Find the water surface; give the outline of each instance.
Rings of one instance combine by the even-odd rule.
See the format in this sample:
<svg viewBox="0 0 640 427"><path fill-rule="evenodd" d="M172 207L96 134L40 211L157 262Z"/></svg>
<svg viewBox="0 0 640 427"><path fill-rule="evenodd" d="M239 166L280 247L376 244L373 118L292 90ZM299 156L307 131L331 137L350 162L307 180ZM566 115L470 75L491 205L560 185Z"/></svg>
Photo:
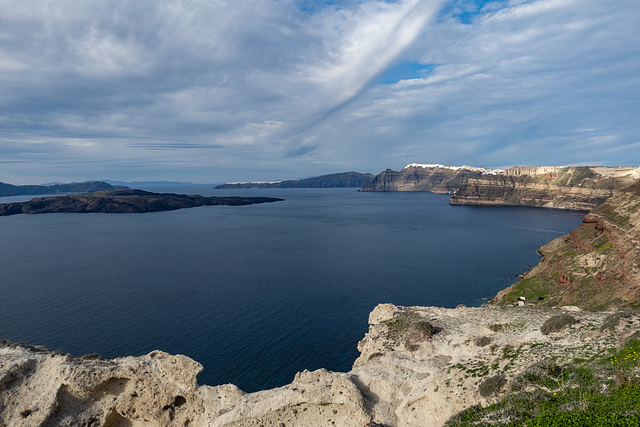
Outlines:
<svg viewBox="0 0 640 427"><path fill-rule="evenodd" d="M449 206L448 197L424 193L370 193L347 189L290 189L212 190L211 185L151 190L220 195L250 195L282 197L286 202L234 207L216 206L146 214L54 214L1 217L0 338L37 344L76 355L96 352L106 357L144 354L156 349L187 355L205 365L198 382L213 385L231 382L250 392L289 383L298 370L323 368L339 371L348 371L358 354L356 346L366 331L368 314L378 304L455 306L460 303L476 304L514 282L513 277L538 262L537 247L577 227L583 215L574 212L528 208Z"/></svg>

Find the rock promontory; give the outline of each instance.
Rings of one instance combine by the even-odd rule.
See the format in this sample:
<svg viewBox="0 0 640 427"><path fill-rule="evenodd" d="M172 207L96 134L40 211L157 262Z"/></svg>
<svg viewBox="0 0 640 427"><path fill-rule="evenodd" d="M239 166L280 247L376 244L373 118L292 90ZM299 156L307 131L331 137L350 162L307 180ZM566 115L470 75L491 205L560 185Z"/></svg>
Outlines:
<svg viewBox="0 0 640 427"><path fill-rule="evenodd" d="M139 190L111 190L73 195L35 198L30 201L0 204L0 216L19 214L65 213L139 213L165 211L202 206L225 205L235 206L282 201L283 199L264 197L208 197L197 195L188 195L168 193L156 193Z"/></svg>

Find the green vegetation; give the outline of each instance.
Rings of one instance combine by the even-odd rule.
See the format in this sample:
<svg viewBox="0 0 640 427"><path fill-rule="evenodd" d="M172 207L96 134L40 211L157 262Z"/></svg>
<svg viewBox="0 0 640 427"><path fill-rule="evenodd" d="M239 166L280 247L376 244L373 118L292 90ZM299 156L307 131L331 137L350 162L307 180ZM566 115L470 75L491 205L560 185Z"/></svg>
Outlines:
<svg viewBox="0 0 640 427"><path fill-rule="evenodd" d="M550 293L549 284L537 278L526 278L517 283L513 286L512 290L506 297L506 303L515 303L522 296L529 300L539 301L544 300L548 300Z"/></svg>
<svg viewBox="0 0 640 427"><path fill-rule="evenodd" d="M481 396L486 397L499 394L505 385L507 381L504 375L499 374L494 376L493 376L486 379L478 385L478 390Z"/></svg>
<svg viewBox="0 0 640 427"><path fill-rule="evenodd" d="M488 345L491 344L492 340L490 337L484 336L479 336L481 337L476 337L474 340L474 344L479 347L483 347Z"/></svg>
<svg viewBox="0 0 640 427"><path fill-rule="evenodd" d="M607 316L604 320L600 328L600 331L608 330L612 333L614 333L617 326L623 318L629 318L633 314L629 311L620 311L622 312L613 313Z"/></svg>
<svg viewBox="0 0 640 427"><path fill-rule="evenodd" d="M427 321L418 313L411 311L404 311L397 314L391 319L385 322L387 325L387 338L393 345L397 344L404 339L404 345L407 350L412 351L418 350L417 343L423 341L430 339L433 334L436 333L436 329L431 323Z"/></svg>
<svg viewBox="0 0 640 427"><path fill-rule="evenodd" d="M572 325L576 323L576 319L572 316L568 314L560 314L550 317L541 327L541 332L546 335L554 332L558 332L567 327Z"/></svg>
<svg viewBox="0 0 640 427"><path fill-rule="evenodd" d="M487 406L475 405L448 420L447 426L524 426L530 427L599 426L640 426L640 345L640 341L631 341L621 350L604 357L589 361L580 361L574 358L574 363L561 365L551 361L534 364L523 374L512 381L509 393L499 402ZM480 384L479 390L483 396L490 396L500 392L504 385L491 377ZM489 383L490 378L495 384ZM485 392L480 391L480 385Z"/></svg>

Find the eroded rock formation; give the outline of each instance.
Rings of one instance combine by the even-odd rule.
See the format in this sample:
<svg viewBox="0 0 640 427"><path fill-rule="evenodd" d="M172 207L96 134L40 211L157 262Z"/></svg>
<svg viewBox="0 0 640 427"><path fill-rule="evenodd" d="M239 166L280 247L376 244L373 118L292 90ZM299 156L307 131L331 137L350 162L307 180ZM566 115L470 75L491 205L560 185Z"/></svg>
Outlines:
<svg viewBox="0 0 640 427"><path fill-rule="evenodd" d="M338 373L322 370L299 373L291 384L279 388L246 394L233 385L198 386L195 379L203 367L183 355L174 356L157 351L144 356L104 360L92 357L77 358L52 352L42 348L4 342L0 347L0 425L7 426L239 426L330 426L353 427L378 426L442 426L452 415L475 404L488 404L500 399L531 365L553 358L587 358L604 352L621 336L627 336L640 326L639 316L629 314L620 324L604 330L608 313L571 312L576 322L557 333L543 334L540 328L549 317L563 310L536 307L504 308L489 306L474 308L397 307L383 303L370 314L370 330L358 347L361 353L350 372ZM482 384L497 375L501 383L487 391Z"/></svg>

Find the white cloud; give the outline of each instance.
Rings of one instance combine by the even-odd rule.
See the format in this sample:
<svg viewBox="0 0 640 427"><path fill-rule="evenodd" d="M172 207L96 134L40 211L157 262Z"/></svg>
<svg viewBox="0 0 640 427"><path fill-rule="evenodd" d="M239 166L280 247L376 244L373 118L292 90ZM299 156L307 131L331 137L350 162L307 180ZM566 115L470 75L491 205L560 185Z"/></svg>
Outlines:
<svg viewBox="0 0 640 427"><path fill-rule="evenodd" d="M640 46L635 24L640 20L640 6L636 1L556 0L495 1L480 8L471 0L342 1L331 4L291 0L202 1L194 0L26 0L19 2L0 0L0 156L8 176L19 175L13 164L38 163L22 169L51 181L64 163L85 175L94 172L96 163L104 164L103 178L153 178L206 181L286 178L352 169L375 172L413 162L479 165L574 163L586 161L623 164L632 157L638 141ZM391 85L377 84L375 78L397 62L433 64L433 70L422 78L410 77Z"/></svg>

